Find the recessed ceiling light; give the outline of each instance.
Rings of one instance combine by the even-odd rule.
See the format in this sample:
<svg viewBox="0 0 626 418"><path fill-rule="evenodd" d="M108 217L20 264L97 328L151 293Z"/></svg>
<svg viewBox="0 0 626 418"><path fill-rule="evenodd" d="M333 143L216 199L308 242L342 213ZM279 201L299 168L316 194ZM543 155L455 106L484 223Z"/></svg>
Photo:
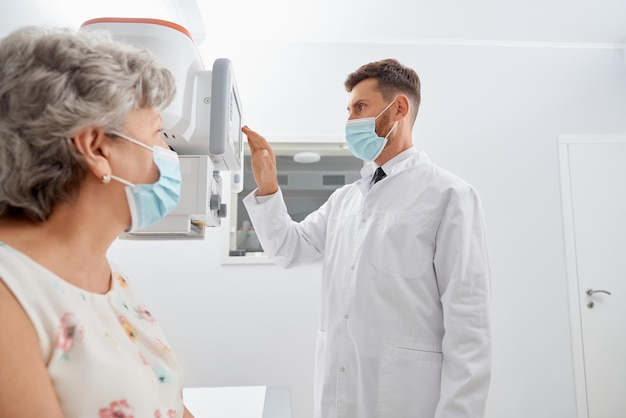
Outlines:
<svg viewBox="0 0 626 418"><path fill-rule="evenodd" d="M320 161L321 157L320 154L313 152L299 152L295 154L294 153L293 159L295 162L302 163L314 163Z"/></svg>

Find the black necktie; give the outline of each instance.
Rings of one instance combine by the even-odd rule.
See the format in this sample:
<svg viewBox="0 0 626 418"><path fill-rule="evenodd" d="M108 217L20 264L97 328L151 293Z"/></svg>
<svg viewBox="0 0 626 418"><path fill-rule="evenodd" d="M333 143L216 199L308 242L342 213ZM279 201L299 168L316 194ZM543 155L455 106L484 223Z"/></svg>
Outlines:
<svg viewBox="0 0 626 418"><path fill-rule="evenodd" d="M373 176L372 180L372 184L374 184L380 180L381 180L386 177L386 173L383 171L382 167L378 167Z"/></svg>

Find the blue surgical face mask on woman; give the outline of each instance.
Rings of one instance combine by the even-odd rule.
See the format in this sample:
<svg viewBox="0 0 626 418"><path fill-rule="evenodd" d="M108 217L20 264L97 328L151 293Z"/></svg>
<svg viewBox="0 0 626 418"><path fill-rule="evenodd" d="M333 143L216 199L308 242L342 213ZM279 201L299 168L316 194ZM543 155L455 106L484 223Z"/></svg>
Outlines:
<svg viewBox="0 0 626 418"><path fill-rule="evenodd" d="M350 150L354 156L365 161L373 161L378 157L384 148L388 137L397 125L397 120L384 138L379 136L375 131L376 126L375 122L377 118L383 114L395 101L395 99L387 106L375 117L371 117L347 120L345 128L346 141Z"/></svg>
<svg viewBox="0 0 626 418"><path fill-rule="evenodd" d="M127 232L139 230L151 225L161 220L178 205L182 181L178 155L173 151L157 146L151 147L122 133L112 132L112 134L118 136L153 152L153 159L160 172L160 176L156 183L150 184L134 184L112 174L107 176L126 185L125 189L131 216L132 223Z"/></svg>

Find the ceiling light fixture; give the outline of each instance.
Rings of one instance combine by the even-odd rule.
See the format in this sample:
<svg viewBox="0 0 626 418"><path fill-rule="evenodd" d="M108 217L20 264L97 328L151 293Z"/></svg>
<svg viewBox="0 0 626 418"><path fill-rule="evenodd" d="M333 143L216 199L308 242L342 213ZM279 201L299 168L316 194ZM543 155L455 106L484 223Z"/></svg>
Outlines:
<svg viewBox="0 0 626 418"><path fill-rule="evenodd" d="M299 152L295 154L294 153L293 159L295 162L300 163L305 163L305 164L318 162L321 158L320 154L313 152Z"/></svg>

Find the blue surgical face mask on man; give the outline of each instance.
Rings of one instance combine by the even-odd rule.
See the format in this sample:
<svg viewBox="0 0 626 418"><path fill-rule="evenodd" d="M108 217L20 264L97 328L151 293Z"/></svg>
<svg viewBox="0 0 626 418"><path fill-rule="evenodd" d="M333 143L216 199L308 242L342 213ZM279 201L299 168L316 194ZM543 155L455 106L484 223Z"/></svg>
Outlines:
<svg viewBox="0 0 626 418"><path fill-rule="evenodd" d="M156 183L150 184L134 184L111 174L110 178L126 185L125 189L131 216L131 225L127 232L139 230L149 226L161 220L178 205L182 181L178 155L173 151L157 146L151 147L122 133L112 132L112 134L118 136L153 152L153 159L160 172L160 176Z"/></svg>
<svg viewBox="0 0 626 418"><path fill-rule="evenodd" d="M347 120L345 128L346 141L350 150L354 156L365 161L373 161L378 157L386 145L388 137L397 125L397 120L384 138L379 136L375 131L376 125L375 121L380 116L395 102L395 99L387 106L375 117L371 117Z"/></svg>

